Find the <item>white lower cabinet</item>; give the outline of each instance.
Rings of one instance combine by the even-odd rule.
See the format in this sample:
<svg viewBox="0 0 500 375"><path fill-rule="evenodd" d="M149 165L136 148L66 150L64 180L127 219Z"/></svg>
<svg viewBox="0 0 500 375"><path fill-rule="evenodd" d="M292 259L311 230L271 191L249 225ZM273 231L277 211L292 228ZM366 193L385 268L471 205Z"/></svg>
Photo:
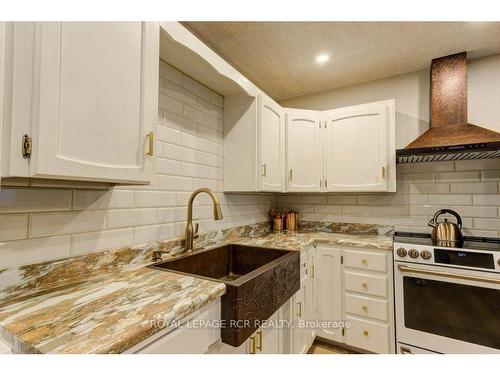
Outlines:
<svg viewBox="0 0 500 375"><path fill-rule="evenodd" d="M338 342L342 342L342 330L340 326L326 325L331 322L340 322L342 319L342 306L341 302L342 298L341 279L342 281L341 266L341 249L318 247L316 250L316 281L316 297L315 302L316 318L319 324L324 324L322 328L317 330L317 336Z"/></svg>
<svg viewBox="0 0 500 375"><path fill-rule="evenodd" d="M126 351L126 353L149 354L202 354L208 351L210 347L220 339L220 328L215 325L210 325L210 322L214 322L221 318L221 304L220 299L213 302L203 310L197 311L181 321L176 328L172 329L167 328Z"/></svg>
<svg viewBox="0 0 500 375"><path fill-rule="evenodd" d="M283 350L282 340L283 340L281 328L277 325L280 323L283 307L277 311L267 320L265 324L258 329L242 344L238 347L234 347L226 344L219 340L210 347L206 353L209 354L282 354L288 352Z"/></svg>
<svg viewBox="0 0 500 375"><path fill-rule="evenodd" d="M325 245L316 248L316 278L321 281L316 283L316 289L315 308L317 321L324 324L337 322L342 323L338 328L323 328L317 330L317 337L337 342L365 351L377 353L395 353L395 345L393 299L392 266L391 253L385 250L354 248L344 248Z"/></svg>

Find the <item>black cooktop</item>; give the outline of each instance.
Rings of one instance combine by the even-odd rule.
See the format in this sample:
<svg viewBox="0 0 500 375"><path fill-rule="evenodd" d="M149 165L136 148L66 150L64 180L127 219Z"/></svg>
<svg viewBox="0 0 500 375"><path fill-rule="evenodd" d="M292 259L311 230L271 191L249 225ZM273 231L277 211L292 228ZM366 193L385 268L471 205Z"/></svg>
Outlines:
<svg viewBox="0 0 500 375"><path fill-rule="evenodd" d="M432 239L430 234L426 233L402 232L394 232L394 242L401 243L421 245L440 247L451 247L478 250L500 251L500 238L480 237L468 236L464 236L464 242L457 244L454 246L440 246L436 241Z"/></svg>

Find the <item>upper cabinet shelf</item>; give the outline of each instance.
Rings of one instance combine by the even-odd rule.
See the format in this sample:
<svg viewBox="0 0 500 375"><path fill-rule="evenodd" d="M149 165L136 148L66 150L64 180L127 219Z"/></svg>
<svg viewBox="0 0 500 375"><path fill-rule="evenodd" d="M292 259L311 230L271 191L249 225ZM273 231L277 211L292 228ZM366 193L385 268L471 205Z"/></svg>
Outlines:
<svg viewBox="0 0 500 375"><path fill-rule="evenodd" d="M124 22L41 22L37 23L8 23L6 30L6 67L5 98L2 155L2 178L27 178L84 181L131 184L149 184L154 174L154 129L157 113L159 28L157 23Z"/></svg>

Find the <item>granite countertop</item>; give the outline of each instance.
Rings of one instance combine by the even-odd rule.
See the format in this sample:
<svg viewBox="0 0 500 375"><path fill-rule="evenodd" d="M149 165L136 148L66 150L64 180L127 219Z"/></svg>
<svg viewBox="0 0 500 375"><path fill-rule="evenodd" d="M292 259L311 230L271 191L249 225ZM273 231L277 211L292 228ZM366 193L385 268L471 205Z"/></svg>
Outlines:
<svg viewBox="0 0 500 375"><path fill-rule="evenodd" d="M178 240L154 242L135 247L118 249L51 262L0 270L0 337L18 352L25 353L120 353L130 348L159 331L162 325L152 323L160 320L179 321L223 295L226 289L224 284L194 277L147 268L151 261L151 251L160 250L168 252L164 260L182 252L182 243ZM204 248L230 243L236 243L254 246L298 250L318 242L356 247L367 247L386 250L392 249L392 237L380 235L373 231L363 234L336 233L328 232L328 228L308 227L300 231L280 233L269 233L269 226L265 223L208 233L196 240L195 247Z"/></svg>
<svg viewBox="0 0 500 375"><path fill-rule="evenodd" d="M393 243L392 237L378 235L334 233L310 231L292 231L288 232L272 233L256 238L244 238L235 242L246 245L253 246L284 249L289 250L300 250L316 243L324 243L332 245L340 245L352 247L369 248L391 251Z"/></svg>

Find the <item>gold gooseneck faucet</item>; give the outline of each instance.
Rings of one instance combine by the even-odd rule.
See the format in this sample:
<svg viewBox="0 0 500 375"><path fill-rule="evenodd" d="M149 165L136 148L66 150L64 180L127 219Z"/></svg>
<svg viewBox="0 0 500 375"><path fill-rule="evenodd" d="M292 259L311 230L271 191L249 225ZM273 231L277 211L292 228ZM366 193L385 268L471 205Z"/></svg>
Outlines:
<svg viewBox="0 0 500 375"><path fill-rule="evenodd" d="M195 233L193 231L192 219L193 207L193 202L195 197L200 193L207 193L211 198L213 202L214 216L214 220L222 220L223 217L219 202L215 195L210 189L206 188L199 188L192 193L190 197L188 202L187 217L187 222L185 232L185 251L189 251L193 249L193 241Z"/></svg>

